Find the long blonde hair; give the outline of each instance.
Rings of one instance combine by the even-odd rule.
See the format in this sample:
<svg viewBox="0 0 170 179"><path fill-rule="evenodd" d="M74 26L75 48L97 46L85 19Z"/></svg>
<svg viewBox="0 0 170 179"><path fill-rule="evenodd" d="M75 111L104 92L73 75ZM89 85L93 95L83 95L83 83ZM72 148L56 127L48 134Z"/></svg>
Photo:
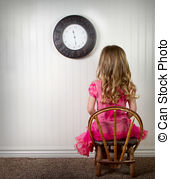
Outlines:
<svg viewBox="0 0 170 179"><path fill-rule="evenodd" d="M124 95L125 95L127 100L131 98L136 98L136 87L132 81L131 80L131 74L124 50L120 47L115 45L111 46L107 46L102 50L97 70L97 78L102 80L102 102L105 103L111 103L109 102L117 103L121 96L119 89L123 90Z"/></svg>

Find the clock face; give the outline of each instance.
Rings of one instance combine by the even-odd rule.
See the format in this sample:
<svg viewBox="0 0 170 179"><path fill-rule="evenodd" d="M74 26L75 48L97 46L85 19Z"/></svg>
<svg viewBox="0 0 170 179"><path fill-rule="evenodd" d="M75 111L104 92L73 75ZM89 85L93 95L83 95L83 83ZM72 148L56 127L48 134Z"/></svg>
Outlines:
<svg viewBox="0 0 170 179"><path fill-rule="evenodd" d="M70 15L72 16L67 16L59 21L55 27L53 34L53 38L54 44L57 50L63 55L70 58L80 58L85 56L89 54L93 49L95 45L96 41L96 32L93 25L92 24L89 20L81 16L75 15Z"/></svg>
<svg viewBox="0 0 170 179"><path fill-rule="evenodd" d="M62 38L63 38L63 41L66 47L72 50L76 50L80 49L86 44L87 40L87 34L85 29L81 26L77 24L72 24L65 28L65 30L64 30Z"/></svg>

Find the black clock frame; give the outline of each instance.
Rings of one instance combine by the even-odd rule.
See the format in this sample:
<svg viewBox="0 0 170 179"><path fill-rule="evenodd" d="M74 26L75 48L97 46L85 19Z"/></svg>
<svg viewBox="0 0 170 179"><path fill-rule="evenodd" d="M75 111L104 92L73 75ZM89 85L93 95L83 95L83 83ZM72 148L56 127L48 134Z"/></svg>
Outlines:
<svg viewBox="0 0 170 179"><path fill-rule="evenodd" d="M94 27L92 23L87 19L81 16L77 15L70 15L60 20L55 27L53 34L53 38L54 44L57 50L63 55L70 58L80 58L85 56L89 54L93 49L95 45L96 41L96 32ZM76 24L80 25L86 30L87 36L87 41L86 43L81 49L75 50L70 49L66 47L63 41L62 35L65 28L72 24Z"/></svg>

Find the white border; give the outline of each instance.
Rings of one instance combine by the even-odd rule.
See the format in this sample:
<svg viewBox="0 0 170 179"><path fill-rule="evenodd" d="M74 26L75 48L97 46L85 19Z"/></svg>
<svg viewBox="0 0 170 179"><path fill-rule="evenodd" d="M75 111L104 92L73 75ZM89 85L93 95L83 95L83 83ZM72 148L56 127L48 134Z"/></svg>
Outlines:
<svg viewBox="0 0 170 179"><path fill-rule="evenodd" d="M167 141L165 142L159 142L158 139L158 134L160 133L160 129L158 129L158 122L160 122L160 116L159 112L160 110L161 104L158 103L158 96L160 89L160 85L157 78L158 78L160 72L158 70L158 61L160 58L160 49L158 49L161 40L166 40L167 42L168 49L166 50L168 51L167 55L168 59L167 60L169 65L170 55L170 26L169 22L170 12L170 1L168 0L155 0L155 152L156 156L155 163L155 178L158 179L162 178L163 179L169 178L169 167L168 163L170 160L169 150L170 146L170 138L169 140L170 134L170 122L168 118L167 120L168 126L166 130L163 132L166 132L167 136ZM170 106L169 104L170 98L168 98L168 103L167 102L168 110L168 117L170 114ZM168 84L169 84L169 80L170 76L169 71L170 73L170 68L168 64L168 71L167 69L168 77ZM168 92L168 97L169 97L170 90L169 85L168 85L167 84Z"/></svg>

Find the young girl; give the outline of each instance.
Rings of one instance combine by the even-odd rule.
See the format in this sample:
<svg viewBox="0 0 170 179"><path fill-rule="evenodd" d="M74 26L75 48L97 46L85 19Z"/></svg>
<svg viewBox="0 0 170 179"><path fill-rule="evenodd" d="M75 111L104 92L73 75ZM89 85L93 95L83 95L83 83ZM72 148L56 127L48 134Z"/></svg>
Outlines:
<svg viewBox="0 0 170 179"><path fill-rule="evenodd" d="M118 46L112 45L114 46L106 46L102 51L99 62L97 70L97 80L93 81L90 85L89 90L89 96L87 109L89 114L92 115L95 111L95 104L97 101L97 110L107 107L112 106L117 106L126 107L126 103L128 103L130 109L136 112L136 87L131 80L131 74L124 50ZM113 111L109 111L102 114L101 113L98 117L104 136L106 140L111 140L114 138L113 115ZM93 145L89 133L88 128L87 131L81 134L80 136L76 137L76 142L75 147L78 152L83 155L89 156L89 152L93 152ZM125 112L117 111L117 133L116 135L118 139L126 138L128 130L130 123L130 117ZM102 141L98 128L96 121L93 121L91 129L95 140ZM139 140L140 134L140 128L134 124L132 128L131 137L135 137ZM142 138L143 140L146 136L148 131L144 130Z"/></svg>

